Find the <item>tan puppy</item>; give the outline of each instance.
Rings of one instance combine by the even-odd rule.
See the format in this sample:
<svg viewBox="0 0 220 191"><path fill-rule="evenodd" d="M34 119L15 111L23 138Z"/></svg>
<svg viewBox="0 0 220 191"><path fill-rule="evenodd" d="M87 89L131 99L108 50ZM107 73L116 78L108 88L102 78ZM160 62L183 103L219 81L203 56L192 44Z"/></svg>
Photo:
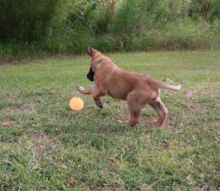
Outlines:
<svg viewBox="0 0 220 191"><path fill-rule="evenodd" d="M92 81L96 80L95 81L95 86L87 89L80 87L78 89L80 93L85 94L92 95L96 105L101 108L103 108L103 105L101 99L102 96L109 95L114 98L126 100L128 104L130 113L130 118L126 123L130 125L135 125L139 123L139 119L140 113L142 108L148 104L154 109L155 109L159 117L156 122L159 126L163 125L167 117L168 111L164 104L160 98L160 89L166 89L178 91L181 87L181 85L172 85L152 79L152 78L144 75L132 72L125 71L121 69L116 65L107 57L102 54L98 51L92 48L88 48L87 52L92 58L89 73L88 71L87 78Z"/></svg>

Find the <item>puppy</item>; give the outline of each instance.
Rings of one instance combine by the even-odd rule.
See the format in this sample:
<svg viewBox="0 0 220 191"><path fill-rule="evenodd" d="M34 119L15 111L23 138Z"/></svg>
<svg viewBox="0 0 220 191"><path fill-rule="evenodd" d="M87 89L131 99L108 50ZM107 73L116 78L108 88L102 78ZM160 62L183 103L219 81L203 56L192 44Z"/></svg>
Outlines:
<svg viewBox="0 0 220 191"><path fill-rule="evenodd" d="M117 99L126 100L128 104L130 115L129 119L125 124L131 125L135 125L139 123L139 119L140 113L142 108L148 104L157 112L158 118L156 122L159 126L163 126L168 115L168 111L164 104L161 100L160 95L160 89L165 89L177 91L181 90L181 85L173 85L153 79L150 77L137 73L125 71L121 69L115 64L107 57L98 51L92 48L88 48L86 52L92 57L89 71L87 75L87 78L92 81L95 81L95 86L88 88L79 87L78 91L83 94L91 95L94 99L95 103L98 107L103 108L101 97L107 95Z"/></svg>

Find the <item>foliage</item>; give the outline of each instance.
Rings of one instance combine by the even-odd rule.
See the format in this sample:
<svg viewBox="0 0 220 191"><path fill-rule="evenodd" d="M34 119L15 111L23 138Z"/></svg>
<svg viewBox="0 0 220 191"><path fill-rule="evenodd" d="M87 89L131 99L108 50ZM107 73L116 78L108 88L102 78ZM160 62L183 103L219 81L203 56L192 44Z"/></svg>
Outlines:
<svg viewBox="0 0 220 191"><path fill-rule="evenodd" d="M220 42L220 28L218 23L220 22L220 1L216 0L116 0L82 0L78 1L72 0L42 0L38 1L32 0L25 1L21 0L17 1L10 1L2 0L0 3L0 41L2 49L0 57L8 57L21 54L30 48L29 54L62 54L83 53L88 46L92 46L104 51L122 51L145 50L172 49L188 49L213 48L217 47Z"/></svg>
<svg viewBox="0 0 220 191"><path fill-rule="evenodd" d="M48 27L52 18L55 13L55 10L58 4L58 0L9 0L11 1L5 0L1 0L0 3L0 39L16 39L16 40L30 43L36 40L42 39L48 32Z"/></svg>

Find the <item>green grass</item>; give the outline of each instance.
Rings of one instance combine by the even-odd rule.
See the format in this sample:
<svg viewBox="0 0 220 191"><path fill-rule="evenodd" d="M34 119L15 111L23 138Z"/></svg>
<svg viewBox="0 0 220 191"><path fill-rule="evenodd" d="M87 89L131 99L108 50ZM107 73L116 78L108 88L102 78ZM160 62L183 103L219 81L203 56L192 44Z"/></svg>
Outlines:
<svg viewBox="0 0 220 191"><path fill-rule="evenodd" d="M220 100L220 51L181 51L175 52L131 53L125 54L108 54L122 68L133 71L141 72L161 80L168 79L183 85L183 89L179 92L162 91L162 99L169 110L169 119L164 128L142 124L136 127L124 126L118 123L118 119L127 119L128 113L126 102L113 99L109 97L104 98L105 106L103 110L95 107L92 98L80 95L75 91L78 85L88 86L92 84L85 78L89 67L89 56L83 56L60 59L51 59L36 61L27 64L0 66L0 189L5 191L32 190L120 190L219 190L220 184L220 146ZM68 106L69 100L74 96L81 96L85 102L85 108L79 112L72 112ZM151 108L147 108L142 113L142 119L152 119L157 116Z"/></svg>

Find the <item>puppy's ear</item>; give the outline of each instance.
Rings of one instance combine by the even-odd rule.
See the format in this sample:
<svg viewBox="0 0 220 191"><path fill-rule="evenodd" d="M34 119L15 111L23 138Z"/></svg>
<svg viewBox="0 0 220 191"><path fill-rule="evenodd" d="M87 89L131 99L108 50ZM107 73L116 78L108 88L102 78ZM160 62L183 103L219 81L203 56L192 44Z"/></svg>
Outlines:
<svg viewBox="0 0 220 191"><path fill-rule="evenodd" d="M94 51L93 48L89 47L87 50L87 52L91 57Z"/></svg>
<svg viewBox="0 0 220 191"><path fill-rule="evenodd" d="M94 77L95 73L91 67L90 68L90 69L87 75L87 78L92 81L94 81Z"/></svg>

